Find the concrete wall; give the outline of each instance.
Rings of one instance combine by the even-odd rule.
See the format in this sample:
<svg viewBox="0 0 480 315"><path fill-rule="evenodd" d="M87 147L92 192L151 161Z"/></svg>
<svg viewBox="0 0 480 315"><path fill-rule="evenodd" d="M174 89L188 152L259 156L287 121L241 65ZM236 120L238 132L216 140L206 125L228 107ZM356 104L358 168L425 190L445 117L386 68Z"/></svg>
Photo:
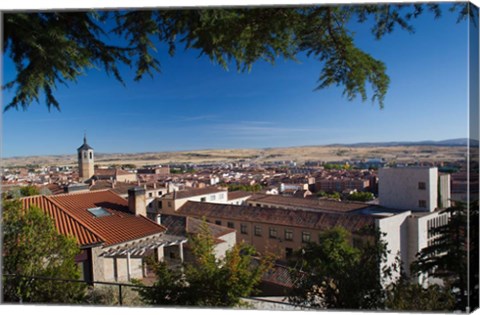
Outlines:
<svg viewBox="0 0 480 315"><path fill-rule="evenodd" d="M429 235L429 227L438 226L446 224L448 220L448 214L441 214L437 211L427 215L419 217L413 216L408 219L409 227L407 261L409 265L416 260L416 256L420 251L428 246L438 236ZM439 283L438 279L428 279L426 275L422 275L417 279L419 283Z"/></svg>
<svg viewBox="0 0 480 315"><path fill-rule="evenodd" d="M379 169L379 195L380 205L391 208L406 210L431 212L437 208L438 188L438 168L404 167L406 168L385 168ZM425 183L425 189L419 189L419 183ZM426 202L425 207L420 207L420 201Z"/></svg>
<svg viewBox="0 0 480 315"><path fill-rule="evenodd" d="M440 203L438 206L441 208L447 208L451 206L451 178L450 174L441 174L439 177L439 192L440 194L439 199Z"/></svg>
<svg viewBox="0 0 480 315"><path fill-rule="evenodd" d="M91 248L92 269L93 277L93 281L104 281L105 277L104 265L103 260L104 258L100 256L103 252L102 248L99 246L100 247L95 247Z"/></svg>
<svg viewBox="0 0 480 315"><path fill-rule="evenodd" d="M93 281L120 282L126 282L128 278L127 269L127 258L117 258L107 257L101 256L104 250L104 249L100 247L92 248L92 259ZM136 278L143 278L143 262L142 258L130 258L131 266L131 279ZM115 273L115 269L117 269L117 280Z"/></svg>
<svg viewBox="0 0 480 315"><path fill-rule="evenodd" d="M216 245L214 250L216 259L221 259L225 257L227 251L234 247L236 243L236 232L232 232L219 237L219 239L225 241Z"/></svg>
<svg viewBox="0 0 480 315"><path fill-rule="evenodd" d="M395 263L398 256L404 264L404 267L407 267L409 242L408 223L407 218L411 215L411 211L407 211L389 217L378 219L376 221L376 225L381 232L386 234L381 238L387 243L387 247L390 252L387 256L387 260L384 265L389 266ZM386 285L399 276L399 272L392 274L393 279L385 279L384 285Z"/></svg>

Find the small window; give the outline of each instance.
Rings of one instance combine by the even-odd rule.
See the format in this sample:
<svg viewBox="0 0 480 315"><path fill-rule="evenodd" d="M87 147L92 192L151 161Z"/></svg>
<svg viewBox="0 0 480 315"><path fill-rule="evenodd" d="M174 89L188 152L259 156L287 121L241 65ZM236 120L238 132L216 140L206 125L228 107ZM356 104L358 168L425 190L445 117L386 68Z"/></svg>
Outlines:
<svg viewBox="0 0 480 315"><path fill-rule="evenodd" d="M225 193L224 195L223 193L219 195L219 199L222 200L225 198Z"/></svg>
<svg viewBox="0 0 480 315"><path fill-rule="evenodd" d="M271 228L273 227L269 228L269 237L272 238L276 238L277 236L277 229L275 228Z"/></svg>
<svg viewBox="0 0 480 315"><path fill-rule="evenodd" d="M88 211L96 217L100 217L109 216L112 214L106 210L105 209L100 207L95 207L97 208L91 208L87 209Z"/></svg>
<svg viewBox="0 0 480 315"><path fill-rule="evenodd" d="M158 204L158 208L161 209L162 209L162 201L159 201Z"/></svg>
<svg viewBox="0 0 480 315"><path fill-rule="evenodd" d="M162 191L158 191L158 196L161 196L162 195Z"/></svg>
<svg viewBox="0 0 480 315"><path fill-rule="evenodd" d="M220 220L216 220L215 223L217 225L222 225L221 221Z"/></svg>
<svg viewBox="0 0 480 315"><path fill-rule="evenodd" d="M291 241L292 239L293 241L293 230L287 229L285 231L285 240Z"/></svg>
<svg viewBox="0 0 480 315"><path fill-rule="evenodd" d="M149 197L153 197L153 193L151 192L149 192L148 195Z"/></svg>
<svg viewBox="0 0 480 315"><path fill-rule="evenodd" d="M248 234L247 229L247 225L245 224L241 224L240 229L241 227L241 234Z"/></svg>
<svg viewBox="0 0 480 315"><path fill-rule="evenodd" d="M206 201L206 197L202 197L200 200L201 202L205 202Z"/></svg>
<svg viewBox="0 0 480 315"><path fill-rule="evenodd" d="M307 243L311 241L311 234L308 232L302 232L302 241L303 243Z"/></svg>
<svg viewBox="0 0 480 315"><path fill-rule="evenodd" d="M210 201L215 201L216 200L216 196L215 195L211 195L210 197Z"/></svg>
<svg viewBox="0 0 480 315"><path fill-rule="evenodd" d="M235 228L234 223L232 222L227 222L227 227L229 228L233 228L231 229Z"/></svg>
<svg viewBox="0 0 480 315"><path fill-rule="evenodd" d="M418 189L421 190L425 190L426 188L426 183L424 182L418 182Z"/></svg>
<svg viewBox="0 0 480 315"><path fill-rule="evenodd" d="M85 150L84 155L85 160L87 157L87 152Z"/></svg>
<svg viewBox="0 0 480 315"><path fill-rule="evenodd" d="M93 152L89 152L90 158L91 159L93 159Z"/></svg>
<svg viewBox="0 0 480 315"><path fill-rule="evenodd" d="M293 249L291 248L287 248L289 247L285 248L285 258L288 259L293 256Z"/></svg>
<svg viewBox="0 0 480 315"><path fill-rule="evenodd" d="M419 200L418 202L418 206L421 208L426 208L427 206L427 202L424 200Z"/></svg>
<svg viewBox="0 0 480 315"><path fill-rule="evenodd" d="M176 253L172 251L170 251L169 256L171 259L176 259L177 257Z"/></svg>
<svg viewBox="0 0 480 315"><path fill-rule="evenodd" d="M171 201L168 201L168 207L172 207L172 205Z"/></svg>
<svg viewBox="0 0 480 315"><path fill-rule="evenodd" d="M261 236L262 234L262 230L260 226L255 226L254 231L254 235L257 236Z"/></svg>
<svg viewBox="0 0 480 315"><path fill-rule="evenodd" d="M261 207L261 204L257 203L256 205L257 207Z"/></svg>

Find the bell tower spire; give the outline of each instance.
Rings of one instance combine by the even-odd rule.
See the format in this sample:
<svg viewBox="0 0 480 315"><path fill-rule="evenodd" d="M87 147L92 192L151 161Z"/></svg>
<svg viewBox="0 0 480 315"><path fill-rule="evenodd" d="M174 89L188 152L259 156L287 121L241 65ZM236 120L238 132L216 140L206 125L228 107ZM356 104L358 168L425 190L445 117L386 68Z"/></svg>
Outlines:
<svg viewBox="0 0 480 315"><path fill-rule="evenodd" d="M90 179L94 174L94 149L87 144L86 132L84 132L84 138L83 145L77 149L78 156L78 160L79 174L80 181L84 181Z"/></svg>

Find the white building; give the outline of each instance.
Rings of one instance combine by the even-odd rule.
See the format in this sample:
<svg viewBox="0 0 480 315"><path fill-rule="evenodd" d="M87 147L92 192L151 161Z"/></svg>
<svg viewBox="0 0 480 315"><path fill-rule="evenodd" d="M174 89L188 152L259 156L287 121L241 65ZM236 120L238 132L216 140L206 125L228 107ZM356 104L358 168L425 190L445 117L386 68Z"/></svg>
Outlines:
<svg viewBox="0 0 480 315"><path fill-rule="evenodd" d="M388 244L389 252L386 264L390 265L395 262L397 257L401 259L406 274L410 276L410 264L416 260L416 254L432 243L436 236L429 232L431 228L446 224L448 220L447 214L442 214L440 210L450 206L450 191L449 176L443 176L439 177L437 168L415 167L385 168L379 170L379 204L383 207L387 208L376 221L377 227L385 234L384 239ZM424 276L420 276L417 280L421 283L437 282L439 279L428 279ZM437 200L441 200L441 209Z"/></svg>
<svg viewBox="0 0 480 315"><path fill-rule="evenodd" d="M423 167L409 167L407 168L385 168L379 169L379 193L380 205L385 207L406 210L426 212L424 211L433 212L438 206L438 169L435 167L431 168Z"/></svg>

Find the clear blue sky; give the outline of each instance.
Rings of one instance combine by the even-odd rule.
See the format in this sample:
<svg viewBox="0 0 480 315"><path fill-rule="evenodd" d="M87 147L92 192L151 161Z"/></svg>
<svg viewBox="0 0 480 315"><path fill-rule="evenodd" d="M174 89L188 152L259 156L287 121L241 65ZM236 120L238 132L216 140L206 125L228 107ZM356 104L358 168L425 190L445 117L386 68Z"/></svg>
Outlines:
<svg viewBox="0 0 480 315"><path fill-rule="evenodd" d="M133 74L126 68L121 69L127 83L125 87L101 71L92 70L68 87L60 86L55 94L61 105L61 111L48 111L44 103L33 103L27 111L10 110L3 115L3 157L52 154L73 154L81 144L86 130L89 143L96 151L101 153L172 151L217 148L256 148L365 142L439 140L467 137L467 57L468 43L466 22L456 24L457 15L445 11L443 17L436 21L429 12L414 22L415 35L398 30L377 42L370 33L368 24L355 26L356 41L360 47L386 63L391 82L383 111L369 100L363 103L359 98L351 102L342 96L342 87L314 91L322 67L318 61L300 56L300 62L278 60L275 66L262 62L255 63L250 73L237 73L234 67L228 72L204 58L198 58L198 51L185 51L179 47L175 56L170 58L164 49L159 52L162 71L152 78L146 77L138 83L132 80ZM4 57L4 83L14 76L14 69L10 61ZM3 105L11 101L12 93L4 92Z"/></svg>

